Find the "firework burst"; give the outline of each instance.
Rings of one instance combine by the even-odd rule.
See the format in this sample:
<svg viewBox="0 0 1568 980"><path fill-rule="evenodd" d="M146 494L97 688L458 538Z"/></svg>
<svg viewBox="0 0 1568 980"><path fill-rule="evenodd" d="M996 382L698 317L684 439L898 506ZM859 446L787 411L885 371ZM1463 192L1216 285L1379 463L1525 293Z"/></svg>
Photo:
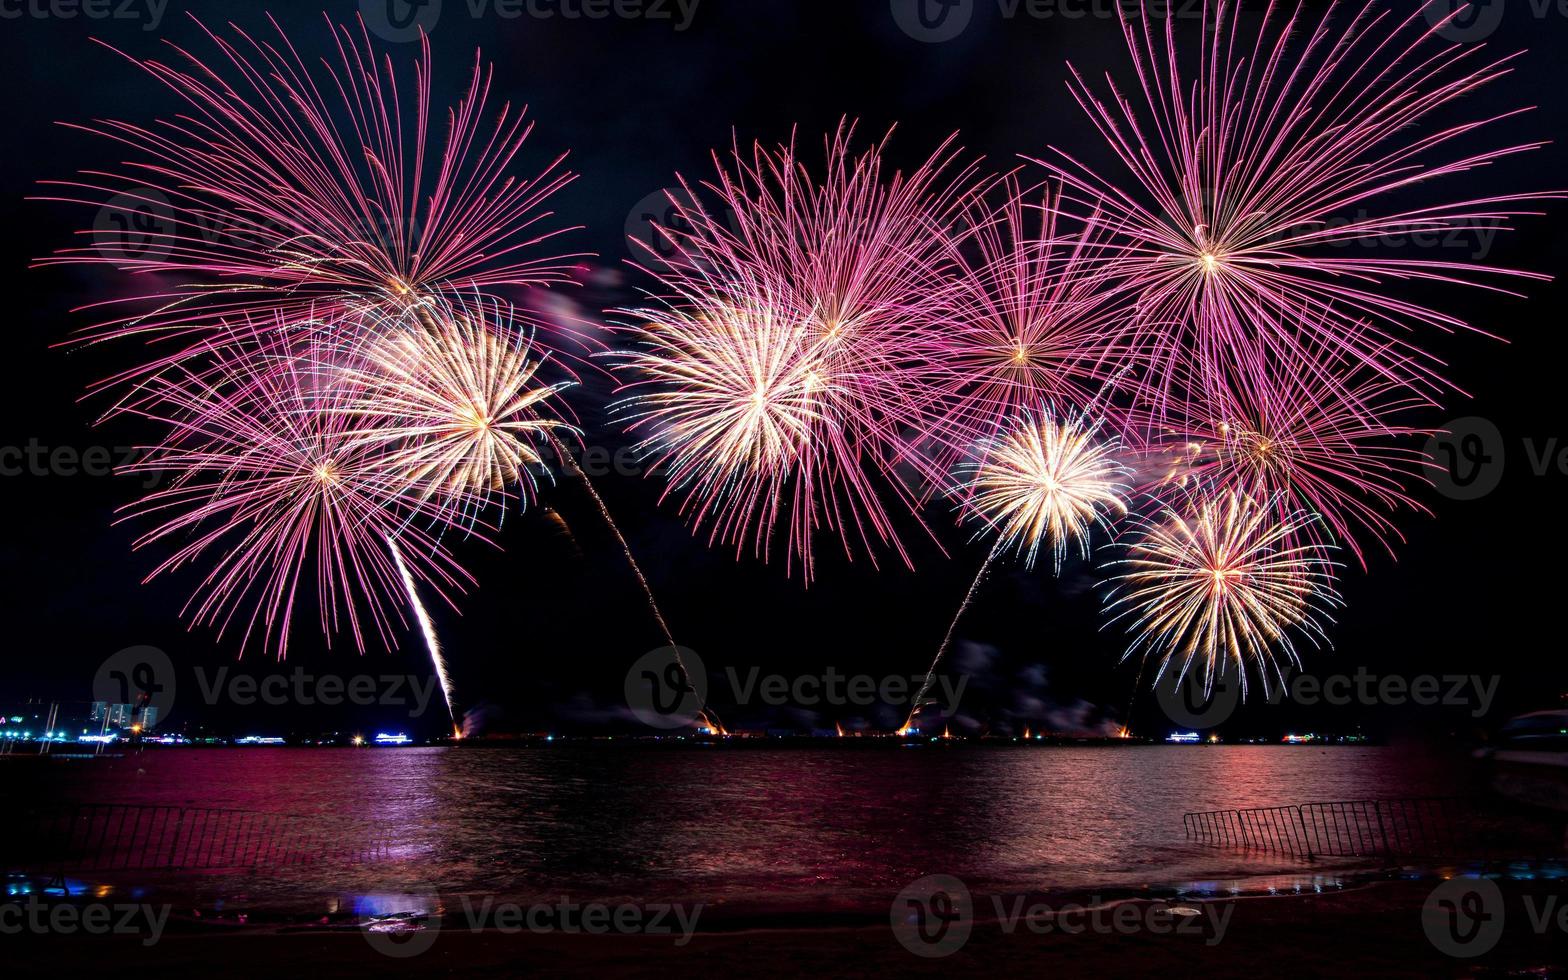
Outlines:
<svg viewBox="0 0 1568 980"><path fill-rule="evenodd" d="M574 431L570 425L543 415L551 399L572 382L547 385L535 380L541 364L532 358L528 335L518 330L510 313L497 303L480 299L461 305L441 301L429 302L424 316L401 315L373 320L360 334L361 349L342 378L350 393L339 408L357 420L350 436L386 447L386 465L408 481L411 491L453 508L482 507L507 486L516 486L524 507L538 495L536 474L545 461L535 447L556 430Z"/></svg>
<svg viewBox="0 0 1568 980"><path fill-rule="evenodd" d="M1178 507L1164 506L1154 518L1141 521L1145 534L1130 546L1127 557L1110 565L1120 572L1110 577L1107 610L1113 622L1125 621L1135 637L1125 656L1137 654L1160 665L1155 682L1173 667L1179 679L1196 669L1208 692L1216 679L1234 666L1245 694L1247 669L1254 671L1266 691L1285 679L1280 661L1300 667L1293 634L1304 635L1315 645L1328 645L1325 628L1340 600L1333 586L1334 565L1322 547L1300 539L1299 526L1315 518L1301 512L1280 520L1277 505L1226 488L1211 494L1195 489Z"/></svg>
<svg viewBox="0 0 1568 980"><path fill-rule="evenodd" d="M569 282L575 257L536 253L563 229L549 229L545 201L571 179L558 158L532 177L511 172L531 128L522 111L490 104L491 69L477 58L466 93L439 126L433 118L430 47L424 40L409 85L388 56L377 56L362 25L357 32L328 22L339 58L310 67L279 28L269 42L232 27L229 35L202 28L220 56L208 63L175 46L176 64L126 57L185 101L186 114L146 126L108 119L77 128L109 139L134 153L120 172L84 171L78 180L47 182L59 191L51 198L106 208L124 216L119 228L97 229L92 245L64 249L39 264L107 265L166 284L111 304L109 317L81 332L86 342L137 335L168 339L176 349L109 384L200 354L237 324L334 323L357 316L368 306L394 309L420 297ZM442 128L446 139L437 150L430 130Z"/></svg>
<svg viewBox="0 0 1568 980"><path fill-rule="evenodd" d="M1437 112L1508 72L1514 55L1488 61L1482 46L1449 43L1440 31L1460 9L1438 18L1432 6L1402 18L1372 3L1359 9L1340 30L1300 8L1282 18L1272 3L1254 33L1242 28L1238 2L1205 3L1202 40L1178 41L1174 17L1160 18L1149 8L1119 13L1144 107L1110 81L1104 99L1075 71L1071 90L1133 178L1126 190L1061 151L1046 166L1099 214L1120 248L1114 271L1133 306L1126 339L1165 363L1155 377L1168 379L1189 350L1205 365L1236 364L1261 372L1270 360L1296 357L1305 330L1367 362L1392 349L1401 380L1433 393L1445 387L1435 358L1394 335L1413 325L1466 329L1464 320L1388 294L1382 287L1395 280L1465 283L1506 292L1494 277L1547 277L1465 261L1377 254L1377 246L1391 236L1471 234L1505 229L1524 203L1557 194L1515 194L1435 201L1403 211L1392 199L1542 145L1526 143L1466 154L1457 141L1516 112L1423 131ZM1301 323L1292 312L1331 304L1338 314ZM1373 328L1341 332L1360 320Z"/></svg>
<svg viewBox="0 0 1568 980"><path fill-rule="evenodd" d="M909 733L959 625L997 556L1014 547L1032 569L1042 543L1051 546L1058 573L1070 545L1075 542L1087 558L1089 537L1094 526L1108 527L1111 518L1127 514L1127 469L1115 459L1118 443L1100 437L1100 426L1081 413L1059 415L1048 407L1037 422L1028 416L1016 422L995 447L986 448L968 483L955 491L966 508L978 513L996 538L960 604L927 671L900 733Z"/></svg>
<svg viewBox="0 0 1568 980"><path fill-rule="evenodd" d="M882 143L856 154L853 126L845 124L825 143L826 167L818 179L797 158L793 141L772 151L756 144L748 155L735 147L728 167L718 158L719 179L701 187L718 202L712 211L701 208L690 184L670 198L677 230L665 233L671 254L646 269L660 281L659 308L627 310L651 354L627 362L654 383L638 391L647 421L688 393L712 391L711 378L720 375L719 398L732 406L700 440L652 431L652 445L678 446L665 469L687 487L687 507L713 521L718 537L765 554L780 516L787 522L790 559L811 579L815 531L836 530L848 556L887 547L909 561L878 484L915 510L917 501L892 469L910 460L902 437L928 410L917 385L918 333L929 324L948 284L941 238L931 230L950 225L978 190L975 165L957 168L951 139L910 174L884 175Z"/></svg>
<svg viewBox="0 0 1568 980"><path fill-rule="evenodd" d="M1239 373L1223 384L1192 368L1188 393L1171 404L1154 444L1173 464L1150 491L1160 497L1194 482L1223 486L1256 499L1276 501L1281 521L1300 510L1320 516L1298 529L1321 544L1344 544L1365 568L1367 544L1380 545L1390 553L1403 537L1390 515L1400 510L1428 511L1412 494L1413 487L1429 483L1430 462L1416 441L1432 432L1406 423L1427 406L1425 400L1381 371L1349 358L1339 346L1312 342L1297 360L1272 359L1261 371ZM1383 348L1378 352L1385 363L1393 363L1397 353ZM1352 328L1345 334L1356 343L1365 343Z"/></svg>
<svg viewBox="0 0 1568 980"><path fill-rule="evenodd" d="M672 309L649 311L641 349L626 356L624 365L637 379L628 386L632 394L625 406L632 430L652 432L644 447L669 480L670 492L680 494L699 525L711 520L715 539L751 525L756 510L775 502L821 419L819 400L823 393L800 324L779 322L775 304L765 301L739 306L715 300L703 311L689 314ZM773 517L767 514L760 522L765 527Z"/></svg>
<svg viewBox="0 0 1568 980"><path fill-rule="evenodd" d="M999 207L978 200L964 231L942 236L951 256L955 287L945 292L947 304L931 328L921 334L923 367L929 374L919 387L936 420L929 426L936 442L945 446L953 462L989 441L1017 419L1045 404L1109 405L1107 389L1125 385L1133 354L1115 345L1124 311L1116 304L1102 228L1092 216L1074 233L1063 232L1050 190L1023 191L1012 174L998 184L1005 196Z"/></svg>
<svg viewBox="0 0 1568 980"><path fill-rule="evenodd" d="M232 628L240 630L242 651L257 637L280 657L286 655L296 602L301 592L314 589L326 638L346 629L363 652L367 633L394 647L393 621L406 628L400 601L406 590L399 562L407 561L412 577L433 587L447 602L471 580L426 527L443 525L446 513L413 488L402 468L392 464L385 443L362 438L347 404L353 396L334 366L342 354L308 343L292 357L253 349L254 342L238 336L209 351L213 366L200 372L173 366L142 384L142 414L168 426L167 438L128 470L158 475L172 482L127 508L128 516L162 522L136 540L136 548L183 539L177 550L154 568L148 579L204 558L215 557L185 610L195 624L216 627L221 638Z"/></svg>
<svg viewBox="0 0 1568 980"><path fill-rule="evenodd" d="M1058 572L1069 546L1075 543L1087 558L1091 529L1127 512L1127 469L1116 460L1117 443L1100 437L1100 425L1079 414L1058 415L1047 408L1038 422L1026 417L988 451L975 473L968 502L998 537L1000 549L1016 549L1031 569L1042 545L1050 546Z"/></svg>

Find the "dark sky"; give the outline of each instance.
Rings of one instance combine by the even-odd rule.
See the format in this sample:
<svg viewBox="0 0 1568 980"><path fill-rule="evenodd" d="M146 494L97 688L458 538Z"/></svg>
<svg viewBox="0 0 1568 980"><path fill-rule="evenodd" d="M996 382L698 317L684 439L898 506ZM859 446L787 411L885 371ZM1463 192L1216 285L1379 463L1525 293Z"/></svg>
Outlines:
<svg viewBox="0 0 1568 980"><path fill-rule="evenodd" d="M471 18L466 0L448 0L432 34L439 87L460 85L477 44L497 63L497 94L528 104L539 125L525 157L534 164L567 147L580 178L554 202L564 220L586 226L573 245L599 254L602 268L623 269L627 216L680 172L706 176L709 151L740 137L782 140L795 125L812 145L843 116L859 117L868 136L898 121L893 162L910 166L952 130L999 167L1056 142L1093 165L1106 155L1064 86L1068 56L1088 74L1126 67L1114 19L1002 19L995 0L982 0L959 40L918 44L896 26L886 0L702 0L686 31L667 20ZM1555 704L1562 682L1560 576L1568 472L1532 473L1528 448L1568 447L1563 397L1563 287L1548 282L1525 301L1413 286L1410 293L1510 339L1428 337L1473 399L1454 398L1449 416L1485 416L1500 431L1507 461L1498 489L1474 502L1427 494L1435 517L1405 514L1399 560L1375 555L1370 572L1347 571L1335 651L1308 664L1319 673L1494 674L1502 678L1492 715ZM131 344L80 352L53 346L86 321L69 310L112 292L84 269L27 270L28 261L64 244L93 218L90 210L24 200L36 181L119 160L111 146L52 124L108 116L145 122L173 108L169 94L89 39L94 36L141 56L200 41L185 12L264 31L264 3L171 0L160 21L22 16L0 20L0 61L9 73L4 155L0 155L0 256L12 346L0 399L0 446L125 447L149 437L130 422L91 428L96 405L78 400L86 384L138 356ZM918 570L835 561L829 541L809 590L774 567L708 548L657 502L658 481L612 473L598 483L650 576L680 642L700 652L720 688L726 667L782 674L913 674L922 670L985 551L934 507L929 515L952 557L909 535ZM35 696L87 698L97 666L116 649L151 643L180 663L181 702L170 719L270 727L382 722L374 711L336 715L292 705L263 712L202 703L188 670L232 664L235 648L183 627L178 611L194 579L185 573L140 586L156 556L129 550L133 529L111 523L138 488L126 478L27 474L3 477L0 701ZM537 514L507 521L501 553L459 545L482 587L438 619L463 699L506 727L570 729L612 724L627 666L660 638L617 551L578 487L566 482L547 494L575 532L575 543ZM992 723L1035 719L1088 728L1125 711L1135 671L1116 662L1125 641L1101 626L1094 569L1073 560L1061 577L1004 566L987 585L958 633L984 693L966 711ZM1489 44L1498 51L1532 47L1511 76L1466 100L1450 122L1526 104L1542 108L1497 130L1496 140L1559 139L1568 119L1568 19L1511 2ZM1433 200L1507 190L1564 187L1566 150L1559 145L1424 192ZM397 653L329 650L301 631L286 667L339 675L429 672L415 636ZM1568 254L1561 209L1497 240L1487 261L1560 274ZM1450 714L1373 710L1269 715L1246 713L1257 725L1365 723L1381 730L1450 725ZM625 440L601 424L609 387L592 383L572 394L593 444L614 448ZM325 38L316 3L289 3L271 9L304 51ZM811 716L771 710L731 712L738 720L806 725L873 713L853 708ZM576 297L593 309L630 300L624 271ZM355 16L358 3L322 1L334 19ZM258 658L241 671L276 669ZM1159 714L1146 698L1138 717ZM415 45L390 46L411 59Z"/></svg>

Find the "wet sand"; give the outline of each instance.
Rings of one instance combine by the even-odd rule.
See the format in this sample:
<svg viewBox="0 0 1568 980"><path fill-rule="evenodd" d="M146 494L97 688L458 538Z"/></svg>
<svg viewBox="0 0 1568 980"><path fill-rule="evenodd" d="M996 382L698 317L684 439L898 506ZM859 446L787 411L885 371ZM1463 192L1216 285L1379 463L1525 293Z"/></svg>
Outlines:
<svg viewBox="0 0 1568 980"><path fill-rule="evenodd" d="M1010 933L982 911L962 948L941 958L921 958L904 949L886 924L698 933L683 947L669 937L480 932L448 927L419 955L398 959L376 950L358 930L212 928L173 923L157 944L145 948L137 937L5 936L6 967L20 975L72 975L109 969L163 976L205 974L280 978L356 975L503 977L537 975L553 977L796 976L881 977L898 975L1082 977L1165 976L1239 977L1376 975L1390 977L1568 975L1568 933L1554 920L1541 931L1525 911L1568 904L1568 886L1559 881L1503 881L1505 920L1500 940L1490 952L1473 960L1456 959L1435 948L1423 927L1422 908L1435 882L1397 880L1340 892L1198 903L1205 912L1184 929L1162 934L1145 931L1040 934L1021 927ZM1218 921L1224 921L1223 935L1214 942Z"/></svg>

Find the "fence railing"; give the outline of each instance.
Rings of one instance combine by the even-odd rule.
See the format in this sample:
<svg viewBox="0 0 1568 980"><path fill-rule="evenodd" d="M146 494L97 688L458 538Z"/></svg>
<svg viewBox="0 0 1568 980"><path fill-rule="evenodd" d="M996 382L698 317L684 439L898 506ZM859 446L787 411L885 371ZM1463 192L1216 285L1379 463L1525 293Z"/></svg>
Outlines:
<svg viewBox="0 0 1568 980"><path fill-rule="evenodd" d="M1408 856L1445 856L1455 852L1458 841L1456 829L1462 817L1460 800L1446 798L1322 802L1270 807L1187 812L1183 816L1184 833L1189 841L1210 846L1262 851L1312 860L1319 857Z"/></svg>
<svg viewBox="0 0 1568 980"><path fill-rule="evenodd" d="M205 870L295 865L329 861L360 862L386 858L389 847L386 837L374 826L347 822L329 827L319 819L235 809L176 806L109 804L82 804L9 813L1 822L6 825L0 858L8 870L95 871L120 870L158 871Z"/></svg>

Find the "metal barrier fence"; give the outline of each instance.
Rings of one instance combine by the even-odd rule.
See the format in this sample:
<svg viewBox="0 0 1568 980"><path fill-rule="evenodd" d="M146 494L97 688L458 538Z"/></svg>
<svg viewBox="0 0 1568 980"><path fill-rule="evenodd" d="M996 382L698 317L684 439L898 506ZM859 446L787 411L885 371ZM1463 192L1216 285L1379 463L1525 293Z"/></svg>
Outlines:
<svg viewBox="0 0 1568 980"><path fill-rule="evenodd" d="M81 804L7 814L3 861L7 870L105 871L110 870L171 871L274 867L330 861L361 862L386 858L390 845L374 826L345 822L328 830L318 819L234 809L118 804Z"/></svg>
<svg viewBox="0 0 1568 980"><path fill-rule="evenodd" d="M1342 801L1271 807L1187 812L1182 816L1186 840L1206 845L1278 853L1311 860L1319 857L1406 856L1444 856L1454 853L1458 842L1455 828L1461 817L1459 800L1446 798Z"/></svg>

